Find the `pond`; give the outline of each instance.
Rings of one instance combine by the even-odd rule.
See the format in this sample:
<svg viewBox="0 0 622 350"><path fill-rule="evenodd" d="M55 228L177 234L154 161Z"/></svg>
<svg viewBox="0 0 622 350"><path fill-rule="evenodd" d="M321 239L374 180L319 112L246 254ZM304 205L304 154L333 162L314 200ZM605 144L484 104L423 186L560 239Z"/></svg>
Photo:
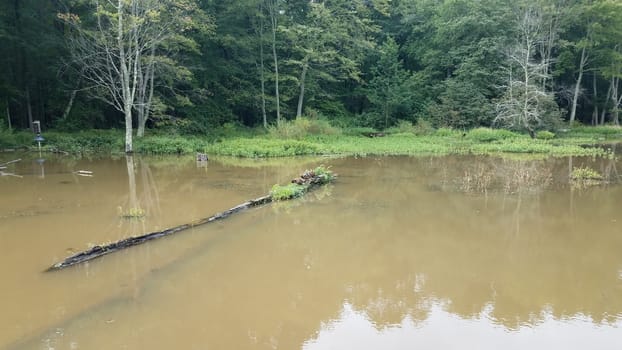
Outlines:
<svg viewBox="0 0 622 350"><path fill-rule="evenodd" d="M466 156L434 157L303 158L279 160L242 160L222 158L199 164L192 157L83 159L46 155L44 160L21 155L23 161L9 165L5 171L19 176L0 176L0 349L465 349L619 349L622 337L622 188L616 159L561 158L538 160ZM338 180L297 200L272 204L242 212L225 220L195 228L55 273L43 271L64 257L96 245L201 219L267 193L274 183L285 184L303 170L322 164L339 174ZM577 186L570 183L570 170L584 165L602 173L607 181L599 186ZM0 154L0 164L17 157L13 154Z"/></svg>

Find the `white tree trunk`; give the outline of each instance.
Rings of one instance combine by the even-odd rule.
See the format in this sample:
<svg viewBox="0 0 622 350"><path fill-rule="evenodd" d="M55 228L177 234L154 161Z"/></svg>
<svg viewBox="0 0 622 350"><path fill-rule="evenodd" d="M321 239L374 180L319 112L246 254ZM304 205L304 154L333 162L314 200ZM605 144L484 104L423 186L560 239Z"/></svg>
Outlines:
<svg viewBox="0 0 622 350"><path fill-rule="evenodd" d="M303 61L303 65L300 80L300 84L299 82L300 88L299 97L298 101L296 118L298 119L302 116L303 102L304 101L305 85L306 76L308 69L309 65L307 56Z"/></svg>
<svg viewBox="0 0 622 350"><path fill-rule="evenodd" d="M32 130L33 126L33 118L31 100L29 87L26 87L26 98L27 108L28 124L30 129Z"/></svg>
<svg viewBox="0 0 622 350"><path fill-rule="evenodd" d="M613 84L613 80L611 80L608 89L602 110L601 109L600 121L600 125L604 125L605 123L607 108L607 106L611 97L612 86Z"/></svg>
<svg viewBox="0 0 622 350"><path fill-rule="evenodd" d="M582 49L580 63L579 67L579 71L574 90L570 116L569 123L572 124L576 117L576 112L581 83L584 71L585 66L587 62L586 46L585 45Z"/></svg>
<svg viewBox="0 0 622 350"><path fill-rule="evenodd" d="M278 58L276 50L276 32L278 28L278 21L277 17L279 14L277 7L277 0L270 0L269 7L272 35L272 52L274 64L275 80L275 91L277 122L278 127L281 123L280 102L279 81Z"/></svg>
<svg viewBox="0 0 622 350"><path fill-rule="evenodd" d="M261 94L261 109L263 126L266 130L268 126L267 121L266 104L265 83L264 50L264 18L262 14L260 14L259 29L259 58L260 62L259 67L260 74ZM263 7L261 4L258 11L261 13L263 12Z"/></svg>
<svg viewBox="0 0 622 350"><path fill-rule="evenodd" d="M10 112L10 108L8 99L6 99L6 113L7 117L8 129L10 131L12 131L12 126Z"/></svg>
<svg viewBox="0 0 622 350"><path fill-rule="evenodd" d="M117 41L119 52L120 78L122 93L124 117L125 117L125 126L126 130L125 135L125 153L133 153L132 135L133 133L132 124L132 119L133 97L130 88L130 73L128 65L128 60L126 56L125 44L123 36L124 25L123 20L123 6L124 0L118 0L117 15L118 13L118 34Z"/></svg>
<svg viewBox="0 0 622 350"><path fill-rule="evenodd" d="M592 74L593 79L592 83L593 91L593 103L594 107L592 116L592 120L591 124L594 125L598 125L598 119L599 113L597 100L598 94L597 86L596 73Z"/></svg>
<svg viewBox="0 0 622 350"><path fill-rule="evenodd" d="M612 120L614 124L614 125L618 126L620 125L619 120L619 106L621 102L622 98L622 96L619 96L619 78L613 76L612 81L611 98L613 105L613 110L612 108L613 114Z"/></svg>
<svg viewBox="0 0 622 350"><path fill-rule="evenodd" d="M70 93L70 98L65 109L61 118L63 120L67 118L71 111L74 103L75 98L77 94L78 90L72 90L71 95Z"/></svg>

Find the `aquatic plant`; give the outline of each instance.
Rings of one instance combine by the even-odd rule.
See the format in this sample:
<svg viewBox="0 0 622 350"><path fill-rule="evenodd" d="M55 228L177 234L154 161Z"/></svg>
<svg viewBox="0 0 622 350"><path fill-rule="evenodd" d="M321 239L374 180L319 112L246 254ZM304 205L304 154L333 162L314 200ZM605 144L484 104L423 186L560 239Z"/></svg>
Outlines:
<svg viewBox="0 0 622 350"><path fill-rule="evenodd" d="M573 188L578 189L582 189L587 187L600 185L604 183L604 177L600 173L595 170L588 167L576 167L571 171L570 178L570 183Z"/></svg>
<svg viewBox="0 0 622 350"><path fill-rule="evenodd" d="M283 186L276 184L271 188L270 194L273 200L278 201L291 199L296 198L301 196L305 193L307 186L294 183L290 183Z"/></svg>
<svg viewBox="0 0 622 350"><path fill-rule="evenodd" d="M600 173L593 169L588 167L574 167L572 171L570 176L572 180L603 180L603 176Z"/></svg>
<svg viewBox="0 0 622 350"><path fill-rule="evenodd" d="M313 170L313 174L319 179L319 184L325 184L331 182L335 179L335 174L328 168L322 165L317 167Z"/></svg>
<svg viewBox="0 0 622 350"><path fill-rule="evenodd" d="M118 207L119 216L122 218L127 219L141 219L145 217L146 213L142 208L136 207L129 208L127 211L124 211L122 207Z"/></svg>
<svg viewBox="0 0 622 350"><path fill-rule="evenodd" d="M300 177L293 180L289 184L282 186L277 184L273 186L270 194L273 200L278 201L286 200L296 198L301 196L308 191L311 186L327 184L335 179L335 174L325 166L319 166L312 170L306 170Z"/></svg>

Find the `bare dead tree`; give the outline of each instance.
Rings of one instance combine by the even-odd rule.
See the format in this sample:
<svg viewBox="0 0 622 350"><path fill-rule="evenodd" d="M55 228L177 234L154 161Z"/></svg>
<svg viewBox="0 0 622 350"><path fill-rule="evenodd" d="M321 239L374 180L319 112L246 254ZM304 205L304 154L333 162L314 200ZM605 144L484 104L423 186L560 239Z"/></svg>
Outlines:
<svg viewBox="0 0 622 350"><path fill-rule="evenodd" d="M517 33L516 44L509 50L507 66L508 78L507 83L504 87L506 92L496 105L497 115L494 122L510 128L526 130L533 138L535 134L534 129L541 125L547 115L547 108L553 101L552 95L545 90L543 81L547 80L546 65L550 63L536 60L537 48L541 44L542 20L541 12L533 8L528 8L519 14L517 22Z"/></svg>

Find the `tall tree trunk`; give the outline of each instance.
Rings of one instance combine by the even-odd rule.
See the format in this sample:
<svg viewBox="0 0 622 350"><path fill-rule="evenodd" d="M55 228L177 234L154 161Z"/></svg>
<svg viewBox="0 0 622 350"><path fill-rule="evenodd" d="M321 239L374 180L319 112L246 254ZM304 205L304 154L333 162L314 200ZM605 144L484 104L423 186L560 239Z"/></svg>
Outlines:
<svg viewBox="0 0 622 350"><path fill-rule="evenodd" d="M600 125L604 125L605 123L605 119L607 110L607 106L611 97L612 88L613 84L613 80L612 80L609 85L608 89L602 110L601 111L600 121Z"/></svg>
<svg viewBox="0 0 622 350"><path fill-rule="evenodd" d="M137 137L143 137L144 135L146 123L150 114L152 101L154 92L155 60L155 47L151 46L149 62L147 69L143 77L141 66L139 65L140 76L142 77L142 81L139 85L139 99L140 97L138 112L139 110L138 116Z"/></svg>
<svg viewBox="0 0 622 350"><path fill-rule="evenodd" d="M384 109L385 129L388 128L389 110L389 104L388 99L387 99L384 104L383 109Z"/></svg>
<svg viewBox="0 0 622 350"><path fill-rule="evenodd" d="M571 125L575 120L576 116L576 112L581 83L584 71L585 66L587 62L586 46L585 45L582 49L580 62L579 69L579 74L575 85L570 115L569 122Z"/></svg>
<svg viewBox="0 0 622 350"><path fill-rule="evenodd" d="M29 127L32 131L33 123L32 106L31 102L30 89L27 85L26 88L26 92L25 90L26 96L27 109L28 123Z"/></svg>
<svg viewBox="0 0 622 350"><path fill-rule="evenodd" d="M12 126L10 112L10 110L9 101L7 97L6 102L6 113L7 117L8 129L10 131L12 131Z"/></svg>
<svg viewBox="0 0 622 350"><path fill-rule="evenodd" d="M260 60L260 72L261 94L261 107L263 126L266 130L268 126L267 122L266 103L265 85L264 58L264 19L262 14L260 19L259 28L259 38Z"/></svg>
<svg viewBox="0 0 622 350"><path fill-rule="evenodd" d="M596 73L594 72L593 76L592 74L593 79L592 83L593 91L593 101L594 107L592 116L592 120L591 124L594 125L598 125L598 117L599 113L598 108L598 93L597 86Z"/></svg>
<svg viewBox="0 0 622 350"><path fill-rule="evenodd" d="M70 98L65 109L61 118L63 120L65 120L71 112L74 101L77 94L78 90L72 90L71 95L70 93Z"/></svg>
<svg viewBox="0 0 622 350"><path fill-rule="evenodd" d="M130 74L127 54L131 54L126 52L123 40L123 6L124 0L118 0L117 15L118 13L118 31L117 44L119 49L120 73L123 103L123 107L125 120L125 153L133 153L132 134L133 133L132 126L132 119L133 97L130 88Z"/></svg>
<svg viewBox="0 0 622 350"><path fill-rule="evenodd" d="M612 79L612 89L611 98L613 105L613 115L612 122L613 120L614 125L619 126L619 105L621 101L622 97L619 98L619 78L615 77L613 78Z"/></svg>
<svg viewBox="0 0 622 350"><path fill-rule="evenodd" d="M304 101L305 85L306 76L308 69L309 65L308 60L308 55L303 61L303 65L300 80L300 89L297 110L296 118L298 119L302 116L303 102Z"/></svg>
<svg viewBox="0 0 622 350"><path fill-rule="evenodd" d="M280 105L279 82L278 59L276 49L276 32L278 28L278 22L277 17L278 15L277 2L271 0L270 7L269 9L270 13L272 36L272 51L274 64L275 80L275 92L276 106L277 122L277 126L280 126L281 122Z"/></svg>

